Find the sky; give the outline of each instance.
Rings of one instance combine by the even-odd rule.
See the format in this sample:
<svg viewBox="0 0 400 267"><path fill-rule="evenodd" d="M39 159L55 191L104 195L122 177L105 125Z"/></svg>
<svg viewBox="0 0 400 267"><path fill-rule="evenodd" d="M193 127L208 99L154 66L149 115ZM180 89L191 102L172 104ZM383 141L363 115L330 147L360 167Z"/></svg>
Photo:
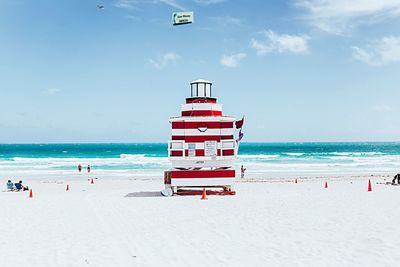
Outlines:
<svg viewBox="0 0 400 267"><path fill-rule="evenodd" d="M201 78L213 81L213 94L223 106L224 114L240 118L245 115L244 142L314 142L359 141L400 141L400 0L394 0L180 0L0 0L0 143L133 142L166 142L171 134L168 118L179 115L181 105L190 93L190 81ZM194 11L194 23L180 26L172 26L172 13L177 11ZM104 9L98 9L96 5L104 5Z"/></svg>

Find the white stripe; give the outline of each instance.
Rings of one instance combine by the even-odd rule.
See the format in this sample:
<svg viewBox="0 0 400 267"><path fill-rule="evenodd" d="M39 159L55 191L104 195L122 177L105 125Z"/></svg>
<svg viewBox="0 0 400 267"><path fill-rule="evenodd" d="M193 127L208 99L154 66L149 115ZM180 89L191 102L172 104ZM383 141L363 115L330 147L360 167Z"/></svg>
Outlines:
<svg viewBox="0 0 400 267"><path fill-rule="evenodd" d="M222 105L220 104L201 103L194 103L192 104L183 104L182 107L182 111L202 110L209 110L218 111L222 111Z"/></svg>
<svg viewBox="0 0 400 267"><path fill-rule="evenodd" d="M235 183L235 178L176 178L172 178L171 181L171 186L225 186L234 185Z"/></svg>
<svg viewBox="0 0 400 267"><path fill-rule="evenodd" d="M205 149L205 145L204 142L199 142L195 143L190 143L191 144L195 144L195 149ZM184 149L188 150L189 143L186 143L183 141L177 141L173 140L175 141L169 141L169 143L183 143ZM225 148L228 149L235 149L235 144L233 139L231 140L223 140L223 142L233 142L233 148ZM221 149L221 142L217 142L217 149ZM183 150L181 149L170 149L173 150Z"/></svg>
<svg viewBox="0 0 400 267"><path fill-rule="evenodd" d="M175 168L191 168L222 167L230 167L234 166L234 162L236 158L236 156L217 156L216 159L211 157L169 157L170 162L172 163L172 167Z"/></svg>
<svg viewBox="0 0 400 267"><path fill-rule="evenodd" d="M203 142L200 143L200 142L196 143L190 143L191 144L195 144L195 149L204 150L205 148L205 143ZM189 146L189 143L186 143L184 145L186 150L188 150ZM220 142L217 142L217 149L220 149L221 147Z"/></svg>
<svg viewBox="0 0 400 267"><path fill-rule="evenodd" d="M189 144L195 144L195 148L198 149L203 149L203 150L205 149L205 145L204 142L200 142L202 143L191 143ZM185 149L188 149L189 143L186 143L185 144ZM217 149L221 148L220 147L220 145L218 142L217 144Z"/></svg>
<svg viewBox="0 0 400 267"><path fill-rule="evenodd" d="M225 116L212 117L214 116L197 116L195 117L173 117L169 119L169 122L185 122L183 121L192 122L216 122L214 121L223 122L233 122L237 120L233 117Z"/></svg>
<svg viewBox="0 0 400 267"><path fill-rule="evenodd" d="M199 142L195 143L190 143L191 144L195 144L195 149L202 150L206 149L205 148L205 143L203 142ZM189 143L185 143L184 142L184 146L187 151L189 148ZM217 149L220 149L221 147L221 146L220 142L217 142Z"/></svg>
<svg viewBox="0 0 400 267"><path fill-rule="evenodd" d="M232 135L235 133L234 132L233 128L223 128L221 129L208 129L204 132L202 132L197 129L172 129L172 136L211 136L228 135Z"/></svg>

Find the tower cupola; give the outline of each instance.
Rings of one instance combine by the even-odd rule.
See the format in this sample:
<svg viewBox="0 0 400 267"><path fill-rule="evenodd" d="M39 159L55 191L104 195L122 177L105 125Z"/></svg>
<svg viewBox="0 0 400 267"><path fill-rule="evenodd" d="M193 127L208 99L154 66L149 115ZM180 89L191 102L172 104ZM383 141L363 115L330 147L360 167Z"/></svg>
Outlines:
<svg viewBox="0 0 400 267"><path fill-rule="evenodd" d="M189 84L191 84L191 98L211 98L212 96L212 90L211 92L212 83L213 82L202 79L199 79L194 81L193 81Z"/></svg>

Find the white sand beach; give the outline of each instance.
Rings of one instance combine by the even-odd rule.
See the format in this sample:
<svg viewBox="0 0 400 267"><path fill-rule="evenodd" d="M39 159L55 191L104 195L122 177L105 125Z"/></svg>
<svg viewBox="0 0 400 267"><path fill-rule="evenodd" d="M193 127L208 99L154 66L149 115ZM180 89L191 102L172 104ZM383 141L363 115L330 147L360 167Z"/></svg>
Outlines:
<svg viewBox="0 0 400 267"><path fill-rule="evenodd" d="M161 197L159 191L164 187L161 180L150 180L146 177L135 179L120 177L115 179L99 178L90 184L87 175L67 179L55 178L32 179L25 182L33 189L33 198L28 198L28 192L0 192L0 208L2 212L0 223L0 266L250 266L396 266L400 260L400 240L398 202L400 187L380 184L385 179L372 176L373 192L367 192L368 177L328 179L328 189L324 188L324 179L299 179L297 184L290 180L240 180L236 186L237 196L209 196L207 200L200 200L200 196L187 196ZM71 191L65 190L68 183Z"/></svg>

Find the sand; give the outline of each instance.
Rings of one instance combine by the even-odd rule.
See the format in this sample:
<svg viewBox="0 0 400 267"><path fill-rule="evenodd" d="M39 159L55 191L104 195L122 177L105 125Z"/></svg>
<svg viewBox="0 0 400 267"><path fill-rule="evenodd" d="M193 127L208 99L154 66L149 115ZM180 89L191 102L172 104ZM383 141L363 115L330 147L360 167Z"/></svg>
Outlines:
<svg viewBox="0 0 400 267"><path fill-rule="evenodd" d="M327 190L322 179L300 179L297 184L292 182L241 180L236 185L237 196L209 196L207 200L200 200L200 196L187 196L161 197L159 192L163 187L161 180L132 179L125 178L111 179L95 179L94 184L88 183L87 176L83 175L69 180L53 179L34 179L26 182L33 190L33 199L28 198L28 192L0 192L0 266L7 266L208 266L397 266L400 261L400 231L398 227L400 216L398 205L400 186L381 185L383 178L373 178L373 192L367 192L367 178L329 180ZM68 182L70 191L65 190Z"/></svg>

